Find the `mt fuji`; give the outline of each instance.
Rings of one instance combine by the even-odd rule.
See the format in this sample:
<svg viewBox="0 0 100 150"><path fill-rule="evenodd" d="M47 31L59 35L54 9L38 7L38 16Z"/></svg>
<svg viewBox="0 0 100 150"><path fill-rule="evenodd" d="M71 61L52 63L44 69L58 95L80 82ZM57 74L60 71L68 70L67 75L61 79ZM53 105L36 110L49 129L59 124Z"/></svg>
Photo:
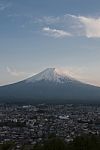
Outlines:
<svg viewBox="0 0 100 150"><path fill-rule="evenodd" d="M77 80L74 78L70 77L70 76L60 72L58 69L52 68L48 68L38 74L35 75L25 80L21 81L20 82L4 86L0 86L0 101L3 102L11 102L13 103L18 102L37 103L93 103L97 102L96 103L100 102L100 88L92 85L87 84Z"/></svg>
<svg viewBox="0 0 100 150"><path fill-rule="evenodd" d="M54 68L50 68L46 69L38 74L26 80L28 84L29 83L33 83L37 81L45 80L46 81L58 83L73 82L75 81L75 79L69 76L62 72L58 69Z"/></svg>

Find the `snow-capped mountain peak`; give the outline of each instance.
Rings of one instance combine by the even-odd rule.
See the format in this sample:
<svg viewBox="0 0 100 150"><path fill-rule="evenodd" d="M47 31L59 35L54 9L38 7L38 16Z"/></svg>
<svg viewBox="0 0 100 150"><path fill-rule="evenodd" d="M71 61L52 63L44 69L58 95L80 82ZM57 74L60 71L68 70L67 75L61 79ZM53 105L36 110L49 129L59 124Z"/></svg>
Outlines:
<svg viewBox="0 0 100 150"><path fill-rule="evenodd" d="M73 77L68 76L64 73L59 70L60 69L52 68L48 68L46 69L38 74L37 74L32 77L28 79L27 80L28 83L31 83L29 82L33 83L37 81L39 81L43 80L56 82L63 83L66 81L68 82L69 81L70 82L75 79L71 78Z"/></svg>
<svg viewBox="0 0 100 150"><path fill-rule="evenodd" d="M27 103L32 104L30 103L36 104L47 103L51 104L55 103L53 104L59 103L57 104L74 103L81 103L79 102L85 103L83 102L90 103L88 102L92 103L92 102L96 104L97 101L97 103L99 102L100 104L100 88L90 85L86 84L74 79L67 75L63 73L63 71L53 68L49 68L32 77L17 83L0 87L0 96L3 101L0 101L4 103L5 102L16 103L17 101L23 103Z"/></svg>

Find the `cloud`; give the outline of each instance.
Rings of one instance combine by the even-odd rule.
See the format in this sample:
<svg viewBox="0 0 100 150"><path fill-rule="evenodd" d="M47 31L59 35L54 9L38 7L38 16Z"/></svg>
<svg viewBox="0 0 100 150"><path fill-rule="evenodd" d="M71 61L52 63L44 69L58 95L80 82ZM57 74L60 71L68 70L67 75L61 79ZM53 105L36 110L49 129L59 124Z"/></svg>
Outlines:
<svg viewBox="0 0 100 150"><path fill-rule="evenodd" d="M91 38L100 38L100 18L93 18L89 17L79 16L78 18L80 22L84 25L85 35L86 37Z"/></svg>
<svg viewBox="0 0 100 150"><path fill-rule="evenodd" d="M3 11L8 8L11 7L11 3L6 4L2 3L0 3L0 11Z"/></svg>
<svg viewBox="0 0 100 150"><path fill-rule="evenodd" d="M49 16L45 16L41 18L37 18L33 21L36 23L45 24L45 25L56 24L61 22L61 17L57 16L59 17Z"/></svg>
<svg viewBox="0 0 100 150"><path fill-rule="evenodd" d="M46 34L46 35L56 38L62 38L72 36L71 34L67 32L62 30L52 29L48 27L44 27L43 30Z"/></svg>
<svg viewBox="0 0 100 150"><path fill-rule="evenodd" d="M37 22L36 23L40 24L40 28L42 24L43 27L44 25L43 31L47 34L45 35L49 35L49 36L57 38L62 37L75 36L79 37L82 36L88 38L100 38L100 17L92 17L82 16L78 16L69 14L65 14L67 15L54 17L49 16L37 19ZM50 27L45 27L48 26ZM59 28L60 30L57 29Z"/></svg>
<svg viewBox="0 0 100 150"><path fill-rule="evenodd" d="M13 68L12 70L11 68L7 66L6 69L8 73L12 76L18 77L21 76L30 75L31 73L24 72L22 71L18 71L15 69Z"/></svg>
<svg viewBox="0 0 100 150"><path fill-rule="evenodd" d="M100 38L100 17L91 17L81 16L69 15L69 17L71 17L73 21L72 20L73 24L71 27L75 30L76 30L76 34L74 35L80 36L84 36L88 38Z"/></svg>
<svg viewBox="0 0 100 150"><path fill-rule="evenodd" d="M33 24L36 24L36 28L35 32L37 30L41 32L41 30L45 33L44 35L50 36L56 38L63 38L75 36L76 37L96 38L100 38L100 17L91 17L79 15L66 14L61 16L45 16L38 18L33 18L35 17L31 14L18 14L14 13L16 14L8 14L8 17L15 17L15 20L17 16L18 17L22 20L24 19L21 18L27 18L25 19L20 27L24 29L26 27L28 28L26 29L31 29L32 31L34 30L33 26L34 28ZM0 4L0 10L3 10L11 6L9 5L11 4Z"/></svg>

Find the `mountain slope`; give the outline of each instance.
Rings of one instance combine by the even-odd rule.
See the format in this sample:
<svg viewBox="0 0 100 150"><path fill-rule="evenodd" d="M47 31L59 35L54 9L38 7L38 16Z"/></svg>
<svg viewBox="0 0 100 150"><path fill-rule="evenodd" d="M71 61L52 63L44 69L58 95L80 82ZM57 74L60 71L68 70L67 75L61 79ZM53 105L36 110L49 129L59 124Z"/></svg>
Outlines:
<svg viewBox="0 0 100 150"><path fill-rule="evenodd" d="M48 103L58 102L62 103L63 102L86 102L99 101L100 97L100 88L87 84L81 82L69 76L67 76L64 74L59 73L55 68L49 68L32 77L20 82L10 85L0 87L0 100L3 101L23 101L40 103L43 102L50 102Z"/></svg>

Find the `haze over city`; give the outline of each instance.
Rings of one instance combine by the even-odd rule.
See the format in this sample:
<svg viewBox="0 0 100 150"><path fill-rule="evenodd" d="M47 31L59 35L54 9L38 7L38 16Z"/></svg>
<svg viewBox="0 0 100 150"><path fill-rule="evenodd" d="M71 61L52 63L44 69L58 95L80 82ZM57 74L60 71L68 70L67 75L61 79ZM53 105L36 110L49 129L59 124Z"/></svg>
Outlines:
<svg viewBox="0 0 100 150"><path fill-rule="evenodd" d="M95 85L100 86L100 68L100 32L100 0L89 0L85 1L79 0L42 0L44 1L36 0L0 0L0 85L4 85L16 82L22 80L31 76L45 69L50 67L60 68L61 71L66 73L78 79Z"/></svg>

